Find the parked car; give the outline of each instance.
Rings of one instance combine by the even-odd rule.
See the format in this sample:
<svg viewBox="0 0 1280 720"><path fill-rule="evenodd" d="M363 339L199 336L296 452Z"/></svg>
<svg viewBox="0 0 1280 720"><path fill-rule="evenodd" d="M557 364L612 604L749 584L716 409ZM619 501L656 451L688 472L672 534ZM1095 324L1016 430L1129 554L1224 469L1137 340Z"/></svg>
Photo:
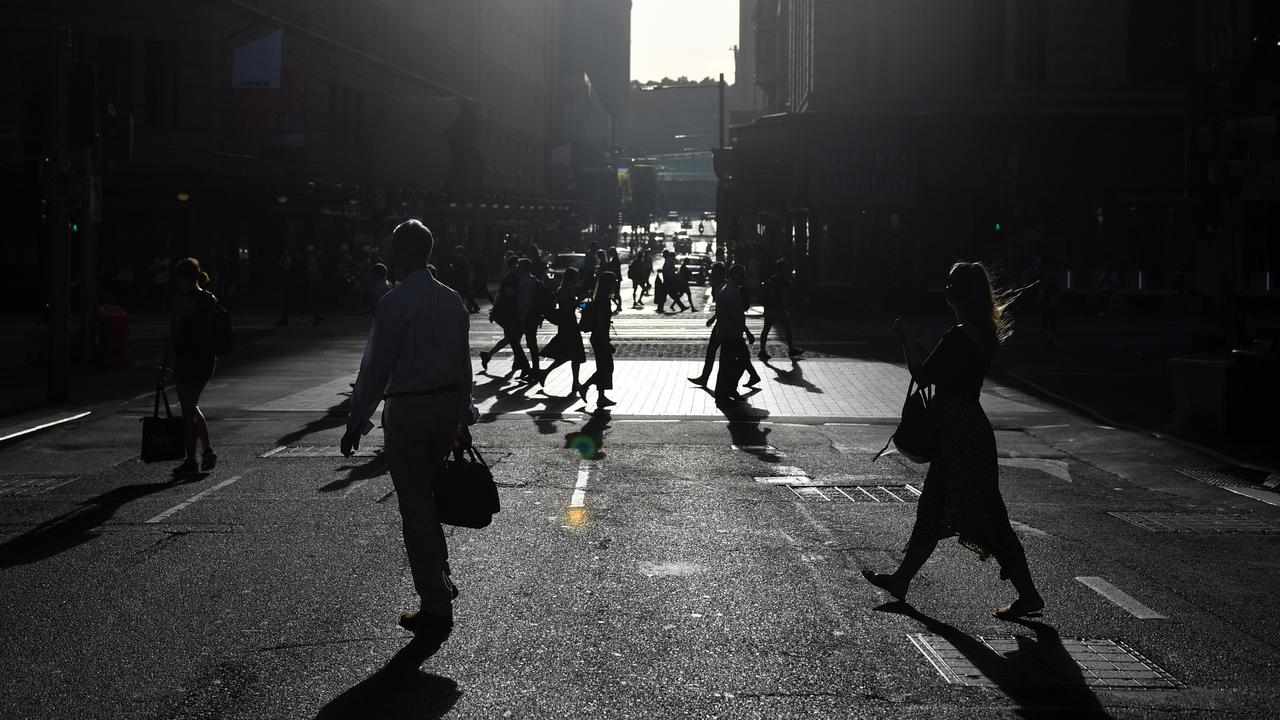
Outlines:
<svg viewBox="0 0 1280 720"><path fill-rule="evenodd" d="M678 255L675 259L677 270L683 262L687 261L690 275L689 280L691 284L703 286L707 284L709 280L709 272L713 261L711 257L707 255Z"/></svg>
<svg viewBox="0 0 1280 720"><path fill-rule="evenodd" d="M586 256L584 253L570 252L562 252L554 255L547 264L548 272L548 279L557 285L562 278L566 269L571 267L582 270L585 265L585 260Z"/></svg>

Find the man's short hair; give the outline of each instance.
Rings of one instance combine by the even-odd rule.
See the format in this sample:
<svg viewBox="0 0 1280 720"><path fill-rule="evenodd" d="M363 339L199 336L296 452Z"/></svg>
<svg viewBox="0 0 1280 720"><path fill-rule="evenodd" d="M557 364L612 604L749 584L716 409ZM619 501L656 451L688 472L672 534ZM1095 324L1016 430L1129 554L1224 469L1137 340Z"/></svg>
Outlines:
<svg viewBox="0 0 1280 720"><path fill-rule="evenodd" d="M434 238L431 232L420 220L412 219L403 222L396 227L392 234L392 253L397 258L405 259L414 264L413 268L405 268L406 271L425 267L430 259L434 245Z"/></svg>

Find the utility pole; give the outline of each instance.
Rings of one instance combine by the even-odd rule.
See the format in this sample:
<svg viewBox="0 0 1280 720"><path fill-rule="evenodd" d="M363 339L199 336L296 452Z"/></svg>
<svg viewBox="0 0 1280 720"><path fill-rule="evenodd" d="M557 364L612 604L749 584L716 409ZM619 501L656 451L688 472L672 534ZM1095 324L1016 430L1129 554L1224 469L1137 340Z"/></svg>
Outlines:
<svg viewBox="0 0 1280 720"><path fill-rule="evenodd" d="M49 288L47 314L49 332L47 398L50 403L60 403L68 399L70 350L69 324L70 314L69 271L69 227L67 201L69 186L69 170L67 120L69 77L72 60L72 34L68 27L59 27L53 32L53 111L50 115L49 130L49 153L46 157L46 186L48 237Z"/></svg>

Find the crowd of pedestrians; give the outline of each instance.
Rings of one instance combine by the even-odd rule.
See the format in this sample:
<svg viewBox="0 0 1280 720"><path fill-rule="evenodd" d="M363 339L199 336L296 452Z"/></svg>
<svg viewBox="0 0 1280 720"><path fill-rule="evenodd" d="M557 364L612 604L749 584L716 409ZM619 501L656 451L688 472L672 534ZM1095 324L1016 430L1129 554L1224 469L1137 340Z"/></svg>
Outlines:
<svg viewBox="0 0 1280 720"><path fill-rule="evenodd" d="M480 311L475 296L490 296L477 264L468 263L461 246L431 262L435 239L421 222L410 220L395 228L390 266L374 264L365 296L373 310L373 324L353 390L341 451L350 456L373 426L369 418L384 400L385 456L397 494L407 555L420 602L417 608L402 613L398 622L434 651L453 628L452 602L459 592L451 577L446 540L436 510L433 488L448 452L470 447L469 426L477 422L469 344L470 314ZM955 324L929 354L904 340L910 373L923 385L932 386L936 444L905 558L893 573L863 572L867 581L901 599L940 540L954 536L984 557L993 555L1019 594L1013 603L994 612L999 619L1014 619L1036 613L1044 607L999 491L994 432L978 401L983 379L1010 325L983 265L959 262L949 273L945 296L955 315ZM486 374L494 354L509 344L514 358L511 371L528 387L543 386L551 372L568 363L574 396L585 400L593 387L598 411L613 406L614 371L613 316L621 311L621 262L616 252L591 247L581 268L568 268L552 288L538 247L510 254L488 318L502 329L502 339L479 356ZM750 347L756 340L745 319L754 292L765 308L758 360L768 362L767 338L776 329L793 358L804 352L794 344L791 316L791 268L780 259L765 282L751 289L744 265L716 262L710 267L711 327L701 374L688 379L713 393L718 404L737 403L762 382L751 361ZM175 265L172 334L175 372L184 421L186 458L179 471L211 470L217 461L198 400L214 371L216 353L210 314L218 306L195 259L188 258ZM676 268L674 254L666 251L653 287L657 312L695 310L687 265ZM654 263L649 253L639 252L626 271L633 284L633 308L641 308L649 292ZM579 378L586 359L584 333L591 346L595 369L585 381ZM537 336L543 321L556 326L554 337L540 349Z"/></svg>

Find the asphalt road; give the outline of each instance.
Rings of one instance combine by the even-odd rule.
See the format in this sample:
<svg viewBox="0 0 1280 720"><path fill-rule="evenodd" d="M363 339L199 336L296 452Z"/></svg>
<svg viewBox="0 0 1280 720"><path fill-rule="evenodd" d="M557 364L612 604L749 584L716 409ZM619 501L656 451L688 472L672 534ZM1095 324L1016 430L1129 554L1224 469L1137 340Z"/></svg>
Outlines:
<svg viewBox="0 0 1280 720"><path fill-rule="evenodd" d="M561 369L543 394L504 381L509 355L476 378L485 419L474 433L501 484L502 512L489 529L451 531L451 564L460 589L454 635L419 671L391 662L409 640L394 619L415 603L389 478L377 455L377 429L356 458L337 457L345 391L358 365L363 321L310 340L265 337L218 375L205 400L221 464L195 482L173 483L169 464L144 465L135 458L146 397L0 450L0 714L6 718L288 718L1043 717L1276 717L1280 622L1275 615L1280 519L1273 495L1205 483L1217 462L1161 440L1105 427L991 382L982 398L998 430L1003 492L1049 607L1038 620L1010 625L988 615L1013 597L995 565L948 541L924 567L906 603L896 603L860 578L861 568L892 569L909 532L924 469L893 455L870 462L890 432L905 377L856 336L810 338L811 358L761 367L765 388L729 420L683 379L696 367L706 312L666 317L624 306L619 335L618 407L606 415L576 400L557 399L569 383ZM491 327L475 315L474 349L493 341ZM574 448L581 437L594 438L600 452L588 458Z"/></svg>

